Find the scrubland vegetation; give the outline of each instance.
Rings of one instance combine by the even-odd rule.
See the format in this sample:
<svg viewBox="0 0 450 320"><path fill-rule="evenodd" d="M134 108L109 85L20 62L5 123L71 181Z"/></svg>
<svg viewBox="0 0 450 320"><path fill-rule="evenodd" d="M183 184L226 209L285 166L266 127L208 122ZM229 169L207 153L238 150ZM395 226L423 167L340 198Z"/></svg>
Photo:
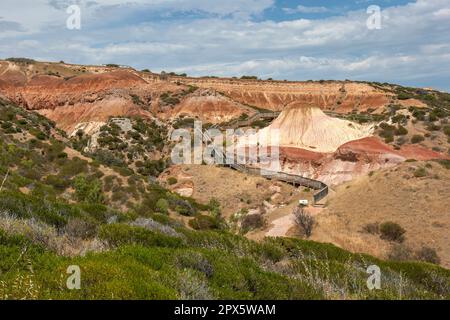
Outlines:
<svg viewBox="0 0 450 320"><path fill-rule="evenodd" d="M213 199L206 205L168 191L146 178L154 174L150 166L136 164L138 173L122 170L109 170L119 166L119 151L124 135L112 125L103 128L100 144L114 156L94 154L87 158L69 148L71 142L46 119L1 100L0 124L0 182L4 180L0 192L0 299L356 299L426 299L450 299L450 271L429 263L416 262L382 261L367 255L350 253L332 245L287 238L268 239L261 242L254 242L231 232L227 223L221 218L219 202ZM130 137L154 151L163 147L161 136L148 134L156 129L137 122L132 128L140 135ZM382 290L368 291L366 267L377 264L382 270ZM81 267L81 290L68 290L66 286L67 269L71 264ZM433 253L425 249L419 254L431 258ZM188 223L182 222L174 216L185 216Z"/></svg>

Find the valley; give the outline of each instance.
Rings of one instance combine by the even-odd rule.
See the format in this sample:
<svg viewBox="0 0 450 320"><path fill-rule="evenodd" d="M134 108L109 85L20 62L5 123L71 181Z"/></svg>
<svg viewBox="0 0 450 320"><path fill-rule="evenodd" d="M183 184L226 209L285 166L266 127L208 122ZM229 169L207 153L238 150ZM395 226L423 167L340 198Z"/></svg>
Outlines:
<svg viewBox="0 0 450 320"><path fill-rule="evenodd" d="M87 66L22 59L0 60L1 141L2 155L0 163L0 252L6 256L0 263L0 271L7 269L25 245L31 251L25 256L40 273L27 271L27 260L21 258L17 269L0 274L0 293L29 298L81 298L89 292L68 293L57 289L61 281L50 276L52 268L62 269L67 261L83 262L91 277L90 298L110 298L109 293L114 292L115 298L248 299L286 298L338 299L397 297L400 289L395 282L384 292L367 292L362 289L367 260L386 266L393 278L409 274L407 288L411 298L449 298L448 284L443 290L437 283L448 281L450 264L450 201L449 197L450 129L450 94L438 91L404 87L393 84L349 81L283 81L228 78L197 78L143 71L113 65ZM176 143L171 137L174 130L183 129L193 138L195 121L202 121L203 128L256 130L261 138L256 145L237 144L242 149L279 147L279 174L308 179L327 186L327 193L315 201L319 188L259 174L262 165L257 163L240 170L228 165L174 164L170 155ZM37 283L36 291L6 291L10 284L24 275ZM300 207L299 200L307 204L302 210L313 222L310 235L303 231L294 212ZM115 282L101 270L132 280L127 284ZM386 224L401 234L390 239L383 231ZM138 276L130 270L139 270L149 285L143 288ZM270 137L279 133L279 145L273 146ZM342 269L357 276L338 277ZM424 277L420 281L414 271Z"/></svg>

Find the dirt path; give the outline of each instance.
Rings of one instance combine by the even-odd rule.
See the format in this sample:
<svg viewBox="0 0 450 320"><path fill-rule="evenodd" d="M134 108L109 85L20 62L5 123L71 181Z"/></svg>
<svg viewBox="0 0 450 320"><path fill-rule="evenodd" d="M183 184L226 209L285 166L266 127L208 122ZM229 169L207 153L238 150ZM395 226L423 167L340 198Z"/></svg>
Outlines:
<svg viewBox="0 0 450 320"><path fill-rule="evenodd" d="M271 229L269 229L265 235L265 236L270 237L282 237L286 235L291 227L294 226L294 215L291 213L284 216L273 221Z"/></svg>
<svg viewBox="0 0 450 320"><path fill-rule="evenodd" d="M267 224L266 228L253 231L247 234L247 237L254 240L261 240L265 237L282 237L289 236L292 232L291 228L295 227L294 215L292 213L294 209L298 204L298 201L305 198L304 195L297 195L292 202L287 205L278 208L266 215ZM320 214L324 209L320 207L309 207L305 209L312 215L316 216ZM312 201L312 193L311 195L311 199L307 199Z"/></svg>
<svg viewBox="0 0 450 320"><path fill-rule="evenodd" d="M267 224L266 228L262 229L255 230L247 234L247 237L254 240L262 240L265 236L276 237L287 236L289 229L294 226L294 222L292 213L294 208L298 205L298 200L307 198L311 203L313 194L312 191L306 198L304 194L296 194L292 201L289 204L279 207L267 214L265 216Z"/></svg>

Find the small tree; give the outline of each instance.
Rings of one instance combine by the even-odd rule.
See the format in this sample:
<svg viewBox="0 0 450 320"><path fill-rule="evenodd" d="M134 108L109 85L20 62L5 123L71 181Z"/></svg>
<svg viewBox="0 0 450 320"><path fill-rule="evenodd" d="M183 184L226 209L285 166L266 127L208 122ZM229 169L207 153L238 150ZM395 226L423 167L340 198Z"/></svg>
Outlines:
<svg viewBox="0 0 450 320"><path fill-rule="evenodd" d="M308 238L311 236L313 228L315 224L315 220L314 217L307 213L304 209L300 207L296 207L293 213L295 217L295 221L297 225L306 237Z"/></svg>

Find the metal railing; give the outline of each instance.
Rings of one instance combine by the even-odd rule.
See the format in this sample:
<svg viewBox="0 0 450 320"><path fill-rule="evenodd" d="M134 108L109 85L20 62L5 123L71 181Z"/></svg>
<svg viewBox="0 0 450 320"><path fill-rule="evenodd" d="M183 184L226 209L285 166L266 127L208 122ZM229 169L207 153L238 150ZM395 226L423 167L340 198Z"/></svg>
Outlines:
<svg viewBox="0 0 450 320"><path fill-rule="evenodd" d="M242 164L230 163L232 164L227 164L226 155L221 148L217 148L217 146L213 145L214 152L220 154L223 160L224 165L232 168L238 171L248 174L261 176L268 179L280 181L289 183L295 185L302 186L317 190L320 190L313 195L314 203L318 202L327 196L329 192L329 187L324 183L318 180L307 178L302 176L275 171L266 170L259 168L257 168ZM196 128L197 131L202 134L204 141L213 141L213 140L207 131L203 131ZM217 128L217 126L213 126L210 128Z"/></svg>

